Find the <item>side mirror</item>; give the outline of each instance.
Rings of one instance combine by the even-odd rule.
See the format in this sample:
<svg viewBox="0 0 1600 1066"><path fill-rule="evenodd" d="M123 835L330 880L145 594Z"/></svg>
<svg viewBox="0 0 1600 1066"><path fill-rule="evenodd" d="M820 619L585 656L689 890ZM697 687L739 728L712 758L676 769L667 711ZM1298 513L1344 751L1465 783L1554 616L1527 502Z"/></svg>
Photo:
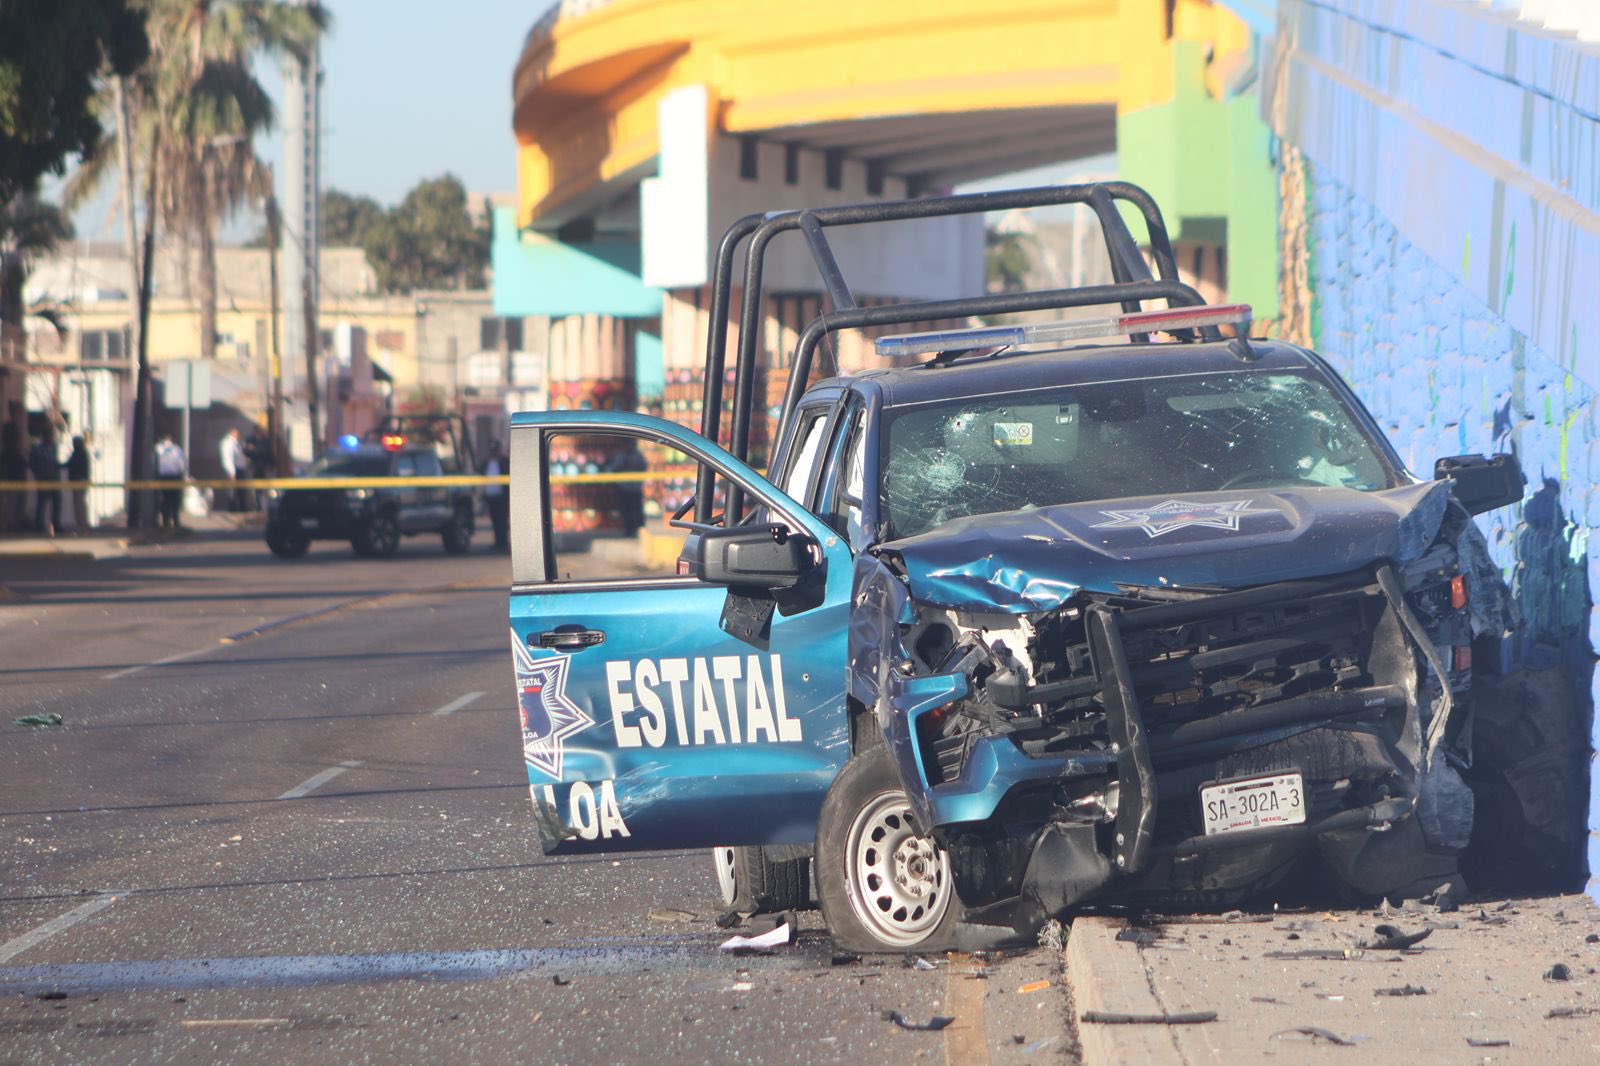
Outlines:
<svg viewBox="0 0 1600 1066"><path fill-rule="evenodd" d="M1435 462L1434 479L1451 481L1453 494L1471 514L1478 514L1520 502L1523 497L1525 481L1519 461L1514 455L1501 453L1492 456L1466 455L1440 458Z"/></svg>
<svg viewBox="0 0 1600 1066"><path fill-rule="evenodd" d="M689 537L680 556L683 569L709 583L744 588L783 589L794 587L815 564L813 543L810 537L796 533L781 525L755 527L699 528Z"/></svg>

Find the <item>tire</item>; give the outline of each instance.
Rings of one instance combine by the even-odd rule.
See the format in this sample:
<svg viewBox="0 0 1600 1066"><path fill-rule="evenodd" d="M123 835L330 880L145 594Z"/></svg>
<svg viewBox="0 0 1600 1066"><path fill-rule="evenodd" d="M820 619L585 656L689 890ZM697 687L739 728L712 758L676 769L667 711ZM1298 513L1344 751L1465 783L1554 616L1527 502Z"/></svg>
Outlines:
<svg viewBox="0 0 1600 1066"><path fill-rule="evenodd" d="M742 913L768 913L807 908L810 903L810 859L804 858L770 861L761 847L720 847L713 849L713 862L722 904Z"/></svg>
<svg viewBox="0 0 1600 1066"><path fill-rule="evenodd" d="M1581 892L1585 881L1590 748L1588 716L1569 671L1556 667L1540 670L1524 668L1506 676L1484 675L1473 678L1473 764L1466 777L1477 798L1472 840L1462 867L1473 889L1503 892Z"/></svg>
<svg viewBox="0 0 1600 1066"><path fill-rule="evenodd" d="M359 555L385 557L395 555L400 543L400 532L396 520L392 514L378 514L370 519L360 528L352 539L352 544Z"/></svg>
<svg viewBox="0 0 1600 1066"><path fill-rule="evenodd" d="M470 512L464 508L458 507L453 511L450 519L441 531L444 549L449 554L464 554L469 550L473 531L473 527Z"/></svg>
<svg viewBox="0 0 1600 1066"><path fill-rule="evenodd" d="M266 530L266 542L271 552L279 558L290 559L301 557L309 550L310 537L300 530L279 525L269 525Z"/></svg>
<svg viewBox="0 0 1600 1066"><path fill-rule="evenodd" d="M879 745L853 758L835 780L824 802L818 826L816 882L824 919L837 946L856 952L902 952L912 950L944 950L955 946L955 935L962 915L946 853L931 838L920 835L887 748Z"/></svg>

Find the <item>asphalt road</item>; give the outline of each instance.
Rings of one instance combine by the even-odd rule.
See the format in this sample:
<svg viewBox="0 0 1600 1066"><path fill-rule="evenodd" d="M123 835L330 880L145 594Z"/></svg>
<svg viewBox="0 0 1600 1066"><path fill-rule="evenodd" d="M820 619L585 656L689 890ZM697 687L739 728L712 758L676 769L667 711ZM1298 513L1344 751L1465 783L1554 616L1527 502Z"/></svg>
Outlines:
<svg viewBox="0 0 1600 1066"><path fill-rule="evenodd" d="M714 881L707 855L643 854L555 861L539 852L520 755L505 626L506 558L479 547L466 557L445 557L434 538L406 542L394 560L355 559L346 545L320 544L297 563L273 560L253 531L215 532L101 561L0 559L0 711L0 1062L153 1061L848 1061L1071 1062L1075 1056L1056 952L987 960L934 959L926 970L894 958L837 964L816 912L803 913L799 942L767 958L721 955ZM913 1022L955 1016L941 1032L907 1032L882 1016L890 1010ZM62 726L36 730L12 725L18 715L60 713Z"/></svg>

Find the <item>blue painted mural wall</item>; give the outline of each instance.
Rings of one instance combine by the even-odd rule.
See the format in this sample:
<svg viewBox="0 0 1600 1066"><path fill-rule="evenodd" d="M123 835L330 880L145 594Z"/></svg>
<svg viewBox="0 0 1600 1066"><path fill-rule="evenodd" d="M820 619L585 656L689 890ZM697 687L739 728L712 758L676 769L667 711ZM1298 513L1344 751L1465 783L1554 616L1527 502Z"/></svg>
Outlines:
<svg viewBox="0 0 1600 1066"><path fill-rule="evenodd" d="M1362 0L1280 0L1262 88L1262 108L1279 140L1284 334L1311 343L1351 382L1415 473L1428 477L1437 456L1514 450L1530 480L1523 504L1478 519L1526 621L1521 658L1528 667L1560 671L1592 709L1596 695L1593 648L1600 645L1600 617L1590 595L1600 575L1600 418L1600 112L1600 51L1449 0L1416 0L1400 6ZM1600 796L1590 789L1590 870L1600 870Z"/></svg>

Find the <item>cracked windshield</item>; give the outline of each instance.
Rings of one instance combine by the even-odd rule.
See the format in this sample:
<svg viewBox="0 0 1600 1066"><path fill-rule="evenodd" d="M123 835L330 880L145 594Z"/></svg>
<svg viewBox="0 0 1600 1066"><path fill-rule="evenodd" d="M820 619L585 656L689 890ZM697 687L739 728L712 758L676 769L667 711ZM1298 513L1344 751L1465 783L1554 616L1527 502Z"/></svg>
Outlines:
<svg viewBox="0 0 1600 1066"><path fill-rule="evenodd" d="M1103 499L1254 488L1341 487L1367 491L1389 487L1389 475L1371 443L1324 384L1299 374L1255 372L1107 382L918 405L890 415L882 506L893 537L915 536L960 517Z"/></svg>

